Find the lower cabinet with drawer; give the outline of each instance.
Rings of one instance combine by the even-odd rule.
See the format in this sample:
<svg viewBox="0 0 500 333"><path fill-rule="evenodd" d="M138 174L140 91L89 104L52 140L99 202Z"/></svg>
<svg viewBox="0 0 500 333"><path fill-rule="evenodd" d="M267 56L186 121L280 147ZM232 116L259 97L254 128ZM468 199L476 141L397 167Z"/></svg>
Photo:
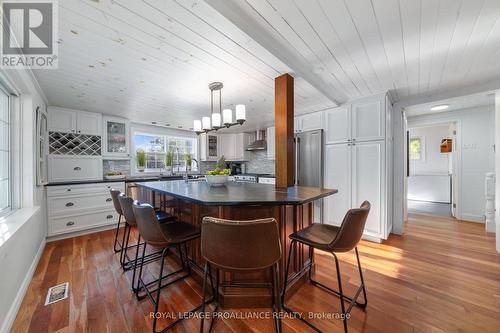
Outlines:
<svg viewBox="0 0 500 333"><path fill-rule="evenodd" d="M75 185L68 185L50 186L47 188L48 236L54 236L101 227L117 223L119 217L114 208L109 189L114 188L124 192L126 185L122 182L114 182L112 183L102 183Z"/></svg>

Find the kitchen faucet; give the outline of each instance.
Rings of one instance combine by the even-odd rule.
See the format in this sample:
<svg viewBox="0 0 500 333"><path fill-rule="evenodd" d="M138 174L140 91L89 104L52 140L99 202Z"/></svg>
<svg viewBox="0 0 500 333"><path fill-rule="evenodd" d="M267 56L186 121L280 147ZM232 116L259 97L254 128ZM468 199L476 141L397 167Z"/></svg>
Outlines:
<svg viewBox="0 0 500 333"><path fill-rule="evenodd" d="M187 165L186 163L185 173L184 178L183 176L185 182L188 182L189 180L189 175ZM197 160L193 158L192 157L191 161L195 161L197 165L198 168L199 166L199 164Z"/></svg>

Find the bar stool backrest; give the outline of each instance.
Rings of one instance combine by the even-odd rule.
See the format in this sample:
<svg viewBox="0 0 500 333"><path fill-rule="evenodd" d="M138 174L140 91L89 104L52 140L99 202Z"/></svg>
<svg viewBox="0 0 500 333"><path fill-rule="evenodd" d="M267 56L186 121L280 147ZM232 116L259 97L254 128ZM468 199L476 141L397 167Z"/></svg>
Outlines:
<svg viewBox="0 0 500 333"><path fill-rule="evenodd" d="M332 242L329 247L333 252L346 252L352 250L360 242L371 206L371 204L365 200L359 208L350 209L346 214L340 227L340 229L335 238Z"/></svg>
<svg viewBox="0 0 500 333"><path fill-rule="evenodd" d="M163 246L167 245L167 241L161 229L160 224L156 216L154 209L151 205L147 204L139 204L136 200L132 206L139 232L142 238L150 245Z"/></svg>
<svg viewBox="0 0 500 333"><path fill-rule="evenodd" d="M215 266L229 271L254 270L260 270L271 266L280 260L282 253L277 221L273 218L245 221L239 221L227 220L209 217L204 217L202 222L201 235L201 253L204 259Z"/></svg>
<svg viewBox="0 0 500 333"><path fill-rule="evenodd" d="M127 223L132 226L133 226L137 225L135 215L133 211L133 206L134 200L130 197L126 196L123 192L118 196L118 200L120 204L122 212L126 222Z"/></svg>
<svg viewBox="0 0 500 333"><path fill-rule="evenodd" d="M118 197L122 192L118 190L114 189L110 189L110 191L111 195L115 210L119 215L123 215L122 211L121 206L118 200Z"/></svg>

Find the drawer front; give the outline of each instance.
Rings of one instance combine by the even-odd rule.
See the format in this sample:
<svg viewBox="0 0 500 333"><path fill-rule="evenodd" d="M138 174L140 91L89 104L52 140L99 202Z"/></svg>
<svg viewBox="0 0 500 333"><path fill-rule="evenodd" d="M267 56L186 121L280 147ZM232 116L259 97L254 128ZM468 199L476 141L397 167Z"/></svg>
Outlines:
<svg viewBox="0 0 500 333"><path fill-rule="evenodd" d="M260 183L267 184L275 184L275 178L259 178L258 182Z"/></svg>
<svg viewBox="0 0 500 333"><path fill-rule="evenodd" d="M78 231L111 224L117 223L118 219L118 214L114 211L108 210L110 211L105 211L93 213L82 215L73 215L75 216L49 218L49 232L50 236L55 235Z"/></svg>
<svg viewBox="0 0 500 333"><path fill-rule="evenodd" d="M49 216L60 215L66 215L74 213L83 210L91 211L97 209L104 209L113 210L113 204L111 196L108 192L108 194L89 194L77 196L54 197L48 198L48 208Z"/></svg>
<svg viewBox="0 0 500 333"><path fill-rule="evenodd" d="M102 159L94 157L76 157L56 156L49 156L49 162L48 166L49 174L49 182L69 181L90 180L97 180L102 179Z"/></svg>
<svg viewBox="0 0 500 333"><path fill-rule="evenodd" d="M74 195L87 194L109 194L110 189L116 189L125 192L125 182L110 182L108 183L99 183L87 184L71 185L51 186L47 187L47 197L62 196Z"/></svg>

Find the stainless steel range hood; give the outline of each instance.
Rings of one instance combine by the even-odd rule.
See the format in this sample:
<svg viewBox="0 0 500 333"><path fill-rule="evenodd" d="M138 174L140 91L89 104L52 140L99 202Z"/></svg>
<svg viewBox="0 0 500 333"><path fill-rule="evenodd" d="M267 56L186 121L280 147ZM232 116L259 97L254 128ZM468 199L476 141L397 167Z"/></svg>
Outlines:
<svg viewBox="0 0 500 333"><path fill-rule="evenodd" d="M257 130L256 133L256 140L248 146L246 150L249 151L267 150L266 134L266 130Z"/></svg>

